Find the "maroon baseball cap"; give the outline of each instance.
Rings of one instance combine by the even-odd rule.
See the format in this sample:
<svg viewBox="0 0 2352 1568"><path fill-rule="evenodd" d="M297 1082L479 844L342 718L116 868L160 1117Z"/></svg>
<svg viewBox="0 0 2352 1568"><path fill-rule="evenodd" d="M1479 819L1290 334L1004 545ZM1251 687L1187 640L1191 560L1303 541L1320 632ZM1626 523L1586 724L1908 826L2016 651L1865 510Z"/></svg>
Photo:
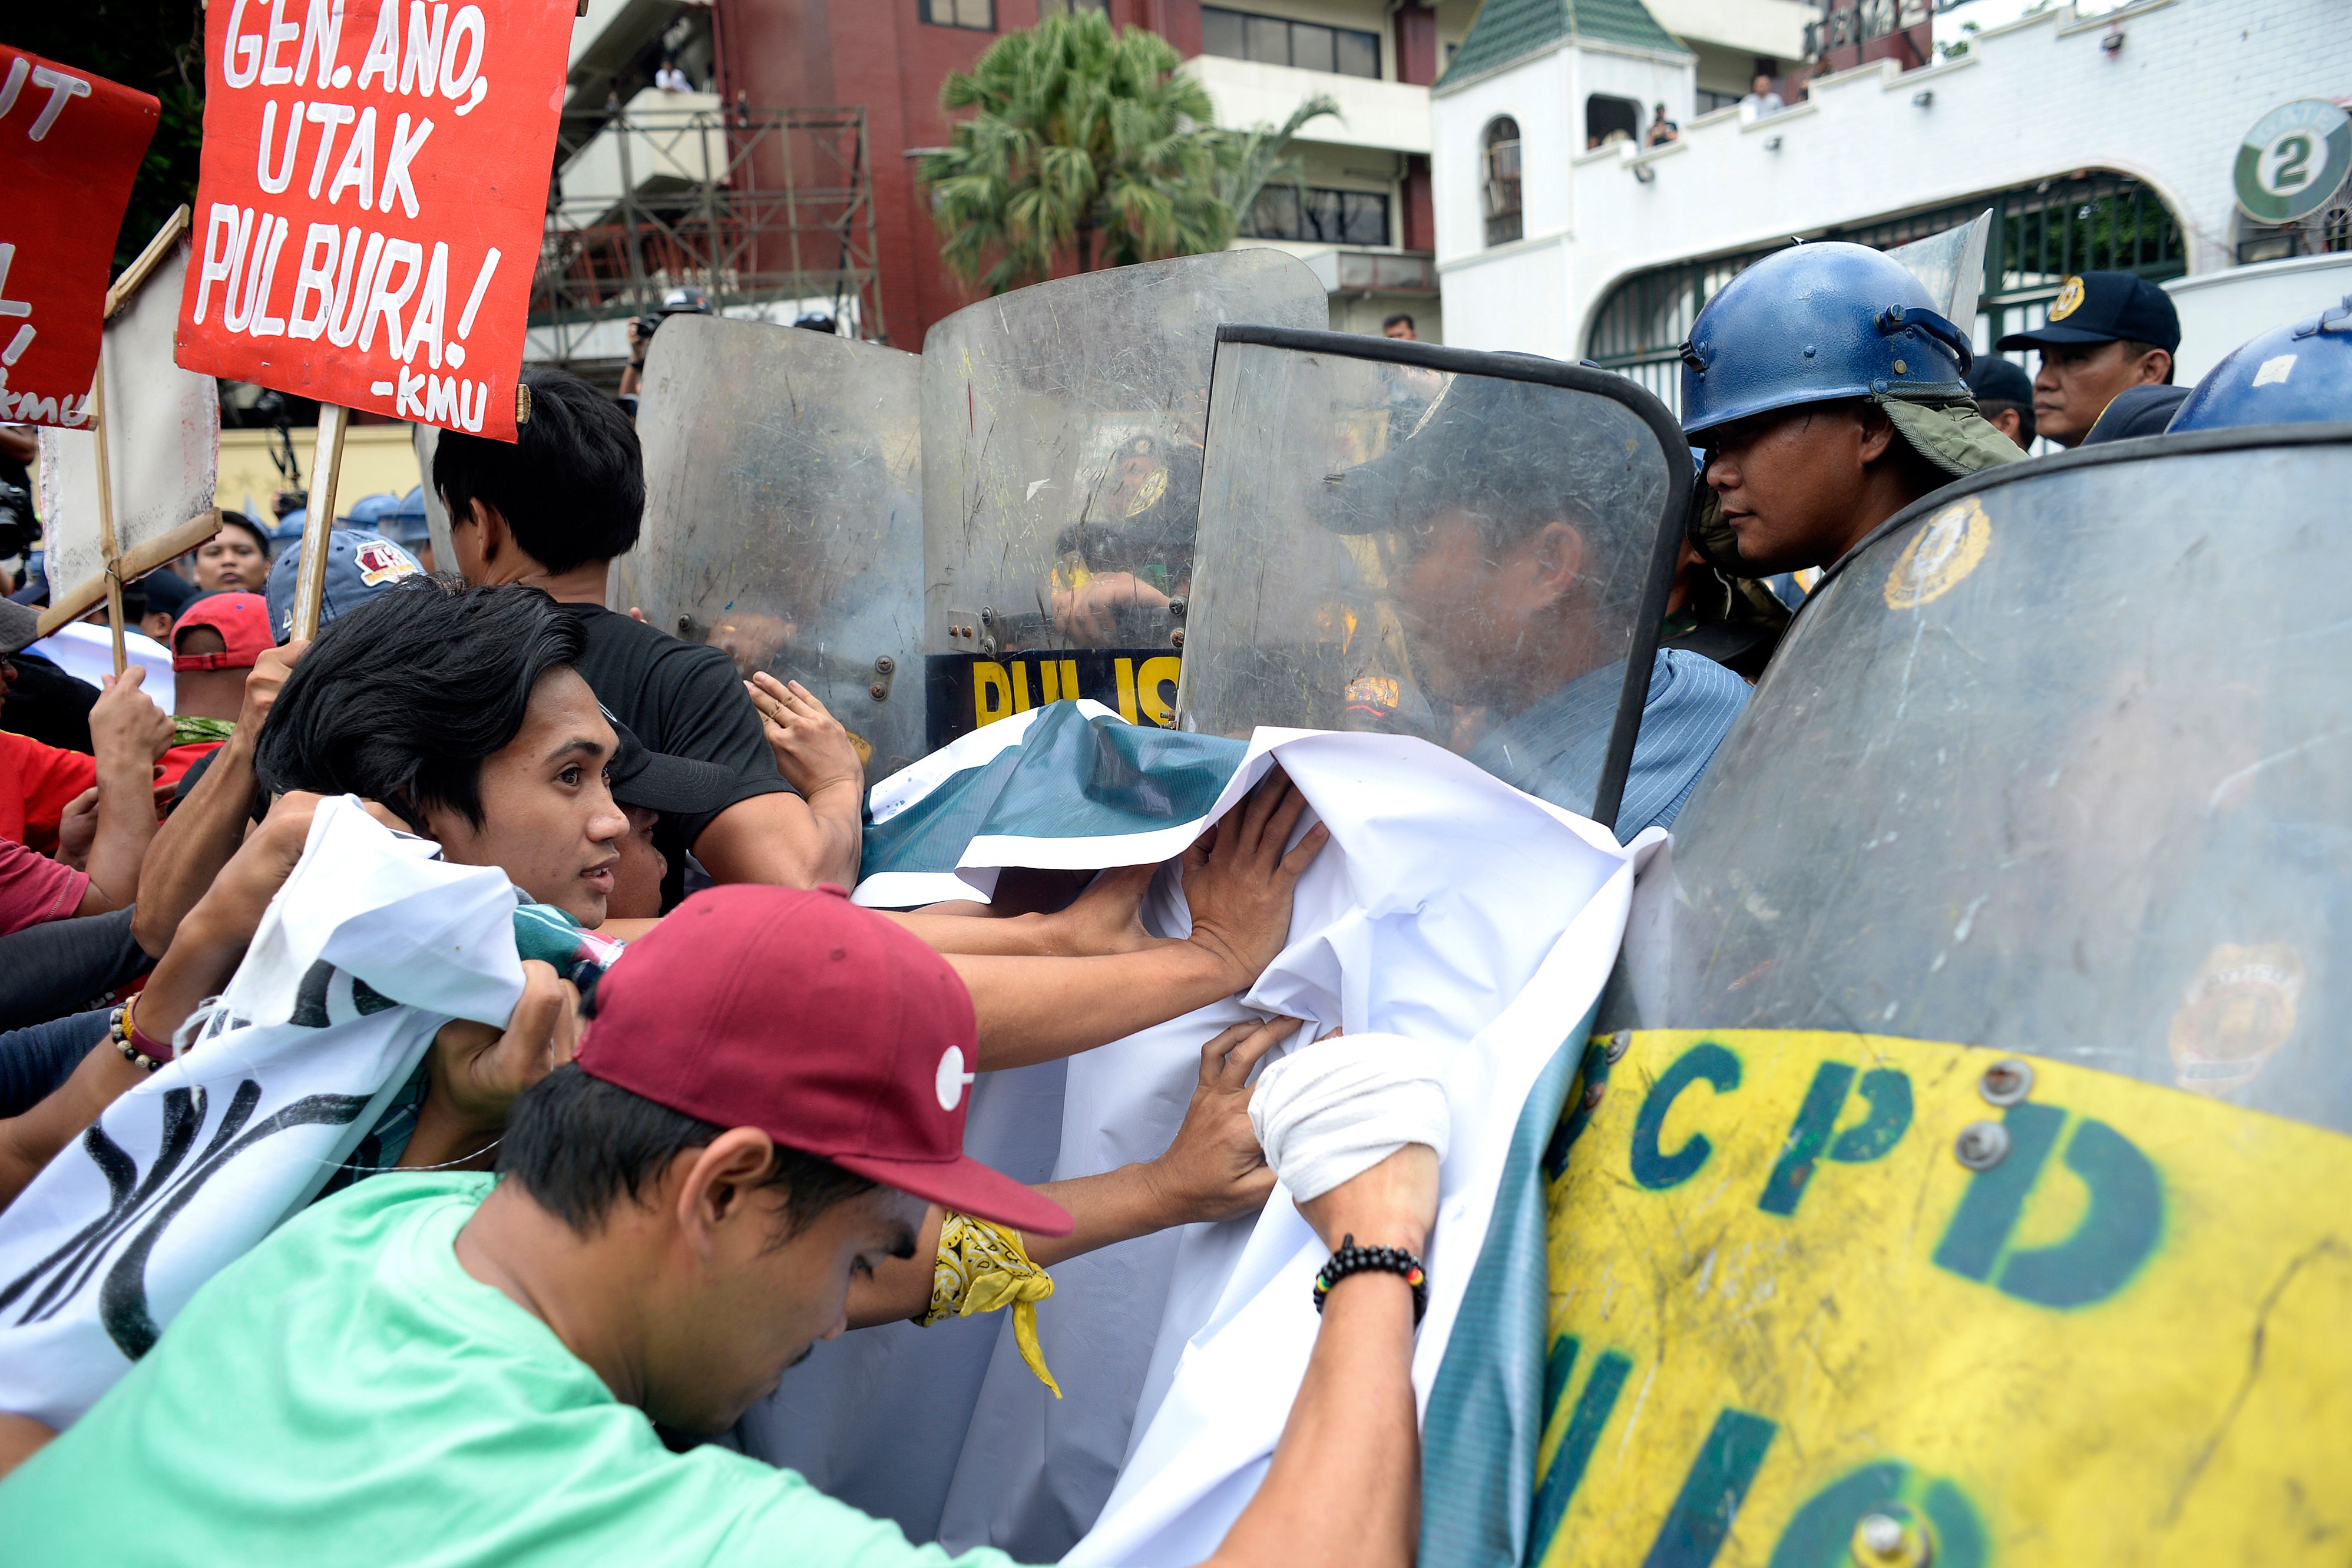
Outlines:
<svg viewBox="0 0 2352 1568"><path fill-rule="evenodd" d="M725 1127L757 1126L781 1143L826 1159L858 1175L976 1216L1043 1235L1068 1235L1074 1221L1059 1205L961 1152L971 1066L976 1059L976 1019L969 992L945 959L903 928L855 905L835 886L809 891L738 883L707 889L686 900L647 935L632 942L598 984L594 1016L575 1056L581 1070L678 1112Z"/></svg>

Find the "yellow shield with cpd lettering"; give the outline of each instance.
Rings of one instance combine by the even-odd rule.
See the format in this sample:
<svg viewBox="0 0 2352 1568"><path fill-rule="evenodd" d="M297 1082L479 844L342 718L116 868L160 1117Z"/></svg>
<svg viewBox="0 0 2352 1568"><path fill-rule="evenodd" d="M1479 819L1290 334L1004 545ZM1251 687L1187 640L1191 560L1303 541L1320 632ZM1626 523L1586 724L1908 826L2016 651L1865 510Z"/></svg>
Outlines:
<svg viewBox="0 0 2352 1568"><path fill-rule="evenodd" d="M1853 1033L1632 1030L1593 1044L1549 1167L1550 1338L1533 1537L1542 1564L1760 1565L2346 1563L2352 1531L2352 1138L2135 1079L1963 1046Z"/></svg>

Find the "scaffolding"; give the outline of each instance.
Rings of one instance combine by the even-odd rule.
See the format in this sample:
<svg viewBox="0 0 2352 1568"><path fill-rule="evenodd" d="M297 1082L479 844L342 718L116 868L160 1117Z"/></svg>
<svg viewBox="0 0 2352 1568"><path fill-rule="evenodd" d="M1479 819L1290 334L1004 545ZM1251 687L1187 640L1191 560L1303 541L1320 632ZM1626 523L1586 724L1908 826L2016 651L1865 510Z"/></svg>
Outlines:
<svg viewBox="0 0 2352 1568"><path fill-rule="evenodd" d="M589 373L614 374L627 353L626 321L657 310L665 291L682 286L700 288L721 314L789 321L806 310L829 314L854 336L887 342L876 252L873 197L864 110L855 108L766 110L725 106L709 96L647 92L625 108L593 114L565 113L530 307L527 359Z"/></svg>

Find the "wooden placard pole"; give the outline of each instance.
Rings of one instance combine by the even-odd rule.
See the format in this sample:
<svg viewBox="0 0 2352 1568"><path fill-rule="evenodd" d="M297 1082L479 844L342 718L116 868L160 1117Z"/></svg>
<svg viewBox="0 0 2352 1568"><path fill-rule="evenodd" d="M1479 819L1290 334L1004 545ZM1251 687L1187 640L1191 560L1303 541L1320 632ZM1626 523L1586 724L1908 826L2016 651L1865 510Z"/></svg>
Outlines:
<svg viewBox="0 0 2352 1568"><path fill-rule="evenodd" d="M317 635L321 613L340 465L350 410L339 405L321 404L296 589L291 637L306 640Z"/></svg>
<svg viewBox="0 0 2352 1568"><path fill-rule="evenodd" d="M120 677L128 664L121 563L113 511L108 437L109 419L105 410L106 374L102 344L93 384L90 424L95 441L100 556L103 563L108 618L111 636L113 670Z"/></svg>
<svg viewBox="0 0 2352 1568"><path fill-rule="evenodd" d="M123 555L119 546L113 504L109 437L104 342L102 339L90 396L89 422L95 444L100 546L115 675L121 675L128 662L123 605ZM142 285L188 230L191 210L185 205L179 206L127 270L109 289L102 320L110 321L128 304Z"/></svg>

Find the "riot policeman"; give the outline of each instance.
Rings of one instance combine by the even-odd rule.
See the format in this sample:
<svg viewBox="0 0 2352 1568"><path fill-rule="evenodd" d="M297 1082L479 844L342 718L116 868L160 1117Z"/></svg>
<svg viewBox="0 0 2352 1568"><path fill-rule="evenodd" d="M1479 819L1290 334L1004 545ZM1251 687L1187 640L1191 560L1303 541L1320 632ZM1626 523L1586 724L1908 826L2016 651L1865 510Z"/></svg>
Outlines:
<svg viewBox="0 0 2352 1568"><path fill-rule="evenodd" d="M725 652L745 679L761 672L803 684L842 721L871 779L887 776L923 754L921 684L904 678L920 654L921 552L919 356L877 345L767 323L691 317L674 321L659 336L647 384L654 395L639 425L647 498L641 544L616 562L612 604L640 606L658 630Z"/></svg>
<svg viewBox="0 0 2352 1568"><path fill-rule="evenodd" d="M928 742L936 748L973 729L1055 701L1084 697L1111 706L1130 722L1170 724L1186 638L1211 364L1219 322L1250 321L1288 328L1325 325L1328 308L1320 282L1297 258L1260 248L1182 258L1057 279L968 307L935 324L924 341L920 399Z"/></svg>
<svg viewBox="0 0 2352 1568"><path fill-rule="evenodd" d="M1192 533L1197 513L1201 449L1197 444L1168 442L1147 431L1120 443L1082 515L1058 536L1052 586L1055 626L1081 646L1115 646L1123 611L1160 611L1190 591Z"/></svg>
<svg viewBox="0 0 2352 1568"><path fill-rule="evenodd" d="M668 318L679 314L711 315L714 310L706 293L698 288L682 287L667 289L658 311L629 320L626 331L631 358L623 372L617 398L634 419L636 416L646 359L656 331Z"/></svg>
<svg viewBox="0 0 2352 1568"><path fill-rule="evenodd" d="M1552 1352L1587 1381L1559 1377L1559 1417L1598 1431L1639 1392L1645 1439L1538 1476L1557 1496L1530 1556L1560 1568L1684 1538L1684 1515L1658 1516L1689 1460L1747 1443L1739 1526L1753 1561L1994 1563L2029 1558L2317 1562L2352 1523L2352 1462L2333 1437L2352 1417L2339 1194L2352 1178L2352 1060L2340 1047L2352 976L2352 745L2345 744L2341 674L2352 643L2316 503L2352 487L2352 307L2260 337L2217 369L2163 440L2116 443L1979 473L1904 509L1832 563L1677 826L1672 863L1645 880L1566 1123L1550 1199L1553 1279L1654 1286L1634 1314L1601 1290L1556 1289ZM2321 1497L2292 1541L2273 1521Z"/></svg>
<svg viewBox="0 0 2352 1568"><path fill-rule="evenodd" d="M1748 695L1742 679L1699 654L1654 648L1693 471L1665 408L1622 377L1524 356L1474 353L1328 333L1268 333L1234 326L1221 331L1201 514L1200 583L1190 614L1181 721L1186 727L1233 734L1264 724L1405 732L1442 744L1533 795L1613 824L1621 838L1670 820Z"/></svg>
<svg viewBox="0 0 2352 1568"><path fill-rule="evenodd" d="M1694 543L1717 564L1750 578L1832 563L1900 510L1951 479L2024 458L2021 450L1979 414L1964 378L1974 359L1965 332L1936 310L1925 287L1902 265L1866 247L1831 242L1792 247L1748 268L1706 303L1683 347L1682 399L1685 431L1708 454L1704 479L1713 491L1734 559L1722 561L1723 543L1695 529Z"/></svg>

